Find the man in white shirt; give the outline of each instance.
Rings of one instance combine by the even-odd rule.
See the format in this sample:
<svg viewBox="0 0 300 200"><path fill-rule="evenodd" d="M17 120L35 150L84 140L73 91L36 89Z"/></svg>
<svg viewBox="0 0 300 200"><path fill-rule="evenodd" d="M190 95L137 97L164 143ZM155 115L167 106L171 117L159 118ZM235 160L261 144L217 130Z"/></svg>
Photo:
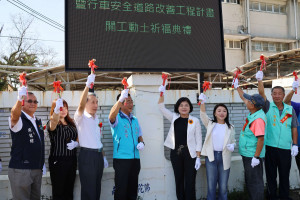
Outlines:
<svg viewBox="0 0 300 200"><path fill-rule="evenodd" d="M29 91L27 95L27 90L24 86L18 89L18 99L11 111L11 115L8 120L12 139L11 158L9 165L8 175L10 182L13 198L15 200L39 200L41 196L42 170L44 162L44 133L41 120L36 118L34 114L36 111L38 102L34 94ZM24 106L22 106L22 101L24 98Z"/></svg>
<svg viewBox="0 0 300 200"><path fill-rule="evenodd" d="M94 83L95 75L91 73L88 77L85 88L81 96L80 103L78 108L74 116L74 119L77 126L79 142L81 147L78 160L79 166L79 173L81 185L81 199L86 200L96 200L100 199L101 189L101 180L103 172L103 167L108 167L108 163L105 156L103 156L103 145L101 142L101 136L99 124L99 120L96 114L98 107L98 99L94 93L89 93L89 89L92 83Z"/></svg>

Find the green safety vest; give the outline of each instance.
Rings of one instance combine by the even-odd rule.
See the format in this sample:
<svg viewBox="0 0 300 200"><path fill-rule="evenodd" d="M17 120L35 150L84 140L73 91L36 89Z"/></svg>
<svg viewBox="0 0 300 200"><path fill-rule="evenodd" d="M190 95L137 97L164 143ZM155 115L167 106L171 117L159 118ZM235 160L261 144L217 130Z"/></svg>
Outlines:
<svg viewBox="0 0 300 200"><path fill-rule="evenodd" d="M247 115L246 123L244 126L244 127L240 134L239 143L239 152L242 156L249 157L254 157L257 147L257 143L258 139L250 129L250 126L253 121L260 118L263 119L266 124L267 124L267 119L266 115L262 109L260 109L260 110L252 114L250 112L248 116ZM265 145L264 145L259 157L264 157L265 155Z"/></svg>
<svg viewBox="0 0 300 200"><path fill-rule="evenodd" d="M279 114L279 110L278 107L273 103L275 102L271 102L269 110L266 115L267 115L267 120L268 120L266 133L265 140L265 145L267 145L273 147L284 149L291 149L292 141L292 131L291 127L292 123L292 106L283 103L284 107L281 117Z"/></svg>

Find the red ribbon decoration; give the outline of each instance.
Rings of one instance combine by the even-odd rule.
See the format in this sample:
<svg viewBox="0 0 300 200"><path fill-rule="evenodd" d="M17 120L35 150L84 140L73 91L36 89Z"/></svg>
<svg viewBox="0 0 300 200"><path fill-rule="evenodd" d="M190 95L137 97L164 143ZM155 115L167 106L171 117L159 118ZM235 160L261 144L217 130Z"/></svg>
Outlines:
<svg viewBox="0 0 300 200"><path fill-rule="evenodd" d="M289 118L292 117L292 114L287 113L284 118L281 119L280 122L283 123Z"/></svg>
<svg viewBox="0 0 300 200"><path fill-rule="evenodd" d="M127 82L127 78L125 76L122 81L123 86L124 84L124 89L127 89L128 85L129 86Z"/></svg>
<svg viewBox="0 0 300 200"><path fill-rule="evenodd" d="M262 55L261 54L260 59L262 62L261 61L260 71L262 71L264 67L265 71L266 69L266 64L265 57L266 56Z"/></svg>
<svg viewBox="0 0 300 200"><path fill-rule="evenodd" d="M61 81L54 81L53 84L54 89L53 92L58 94L59 96L60 99L61 97L61 92L64 90L61 86ZM62 107L61 106L60 111L62 111Z"/></svg>
<svg viewBox="0 0 300 200"><path fill-rule="evenodd" d="M204 81L203 86L202 84L203 92L203 93L210 89L211 83L208 81ZM201 105L201 103L199 100L198 105Z"/></svg>
<svg viewBox="0 0 300 200"><path fill-rule="evenodd" d="M295 76L295 81L299 80L298 79L297 72L294 71L293 74L294 78ZM295 90L295 94L297 94L297 87Z"/></svg>
<svg viewBox="0 0 300 200"><path fill-rule="evenodd" d="M91 59L93 60L89 60L88 66L89 66L90 69L91 67L91 73L94 74L95 74L95 69L96 69L99 67L95 65L95 63L96 59ZM90 88L91 89L93 89L94 83L91 83Z"/></svg>
<svg viewBox="0 0 300 200"><path fill-rule="evenodd" d="M26 78L26 72L24 72L19 75L19 80L21 84L21 85L26 87L27 86L27 82L25 76ZM24 106L24 97L22 100L22 106ZM28 94L27 95L28 97Z"/></svg>
<svg viewBox="0 0 300 200"><path fill-rule="evenodd" d="M163 84L161 85L165 86L165 83L168 78L168 74L164 73L162 73ZM162 93L161 91L160 96L163 96L163 92Z"/></svg>
<svg viewBox="0 0 300 200"><path fill-rule="evenodd" d="M123 86L124 84L124 89L127 89L129 85L128 86L127 79L125 76L122 81ZM124 105L126 106L127 105L125 100Z"/></svg>
<svg viewBox="0 0 300 200"><path fill-rule="evenodd" d="M248 118L246 118L246 123L244 125L242 130L244 131L249 122Z"/></svg>
<svg viewBox="0 0 300 200"><path fill-rule="evenodd" d="M243 73L242 72L238 67L237 70L234 72L235 76L234 80L232 84L232 88L234 88L234 83L236 79L238 79L239 74Z"/></svg>

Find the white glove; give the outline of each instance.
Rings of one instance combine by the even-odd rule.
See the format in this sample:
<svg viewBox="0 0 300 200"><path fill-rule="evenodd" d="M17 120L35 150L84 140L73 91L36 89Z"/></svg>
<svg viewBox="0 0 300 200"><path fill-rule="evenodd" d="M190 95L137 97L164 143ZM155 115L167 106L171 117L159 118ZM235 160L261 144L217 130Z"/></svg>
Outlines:
<svg viewBox="0 0 300 200"><path fill-rule="evenodd" d="M296 81L294 81L292 85L293 92L294 91L296 91L299 86L299 84L298 80Z"/></svg>
<svg viewBox="0 0 300 200"><path fill-rule="evenodd" d="M263 71L259 71L256 73L256 77L257 81L262 81L263 77Z"/></svg>
<svg viewBox="0 0 300 200"><path fill-rule="evenodd" d="M61 113L60 112L60 108L63 107L63 100L64 99L60 98L58 99L57 99L56 103L56 107L54 108L54 112L57 114Z"/></svg>
<svg viewBox="0 0 300 200"><path fill-rule="evenodd" d="M206 98L207 98L205 94L201 93L198 99L201 103L206 103Z"/></svg>
<svg viewBox="0 0 300 200"><path fill-rule="evenodd" d="M44 163L42 171L42 175L45 175L46 173L46 167Z"/></svg>
<svg viewBox="0 0 300 200"><path fill-rule="evenodd" d="M166 90L166 84L165 86L161 85L159 88L159 92L162 92L164 94Z"/></svg>
<svg viewBox="0 0 300 200"><path fill-rule="evenodd" d="M252 168L253 168L258 165L260 164L260 160L254 157L253 156L251 163Z"/></svg>
<svg viewBox="0 0 300 200"><path fill-rule="evenodd" d="M200 158L197 157L196 160L195 165L195 169L198 170L200 168L201 164Z"/></svg>
<svg viewBox="0 0 300 200"><path fill-rule="evenodd" d="M119 99L119 101L123 103L124 102L127 97L128 99L128 95L129 89L124 89L121 93L121 95Z"/></svg>
<svg viewBox="0 0 300 200"><path fill-rule="evenodd" d="M234 151L235 143L231 144L226 145L227 149L231 152L233 152Z"/></svg>
<svg viewBox="0 0 300 200"><path fill-rule="evenodd" d="M78 142L76 141L71 140L71 142L69 143L67 143L67 148L68 150L72 150L78 146Z"/></svg>
<svg viewBox="0 0 300 200"><path fill-rule="evenodd" d="M293 145L291 151L291 155L295 157L296 155L297 157L298 151L298 146L297 145Z"/></svg>
<svg viewBox="0 0 300 200"><path fill-rule="evenodd" d="M24 97L25 98L27 94L27 87L23 86L19 88L18 89L18 100L20 101L24 100L21 98Z"/></svg>
<svg viewBox="0 0 300 200"><path fill-rule="evenodd" d="M145 145L144 144L143 142L139 142L137 146L137 149L141 151L143 150Z"/></svg>
<svg viewBox="0 0 300 200"><path fill-rule="evenodd" d="M90 74L87 79L86 86L86 87L90 88L91 84L95 82L95 74Z"/></svg>
<svg viewBox="0 0 300 200"><path fill-rule="evenodd" d="M106 158L106 156L103 157L104 163L104 168L108 168L109 166L108 162Z"/></svg>
<svg viewBox="0 0 300 200"><path fill-rule="evenodd" d="M238 78L235 78L232 83L233 86L234 84L234 88L237 89L239 87L238 83L238 81L239 83Z"/></svg>
<svg viewBox="0 0 300 200"><path fill-rule="evenodd" d="M0 174L2 170L2 164L0 160Z"/></svg>

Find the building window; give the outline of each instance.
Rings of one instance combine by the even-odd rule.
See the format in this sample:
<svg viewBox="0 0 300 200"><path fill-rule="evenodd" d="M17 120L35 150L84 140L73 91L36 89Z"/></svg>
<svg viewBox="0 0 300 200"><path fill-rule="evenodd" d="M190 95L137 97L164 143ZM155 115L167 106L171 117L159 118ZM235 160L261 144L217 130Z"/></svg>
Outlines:
<svg viewBox="0 0 300 200"><path fill-rule="evenodd" d="M241 49L241 41L235 40L224 40L224 46L225 48L234 49Z"/></svg>
<svg viewBox="0 0 300 200"><path fill-rule="evenodd" d="M276 13L285 14L286 12L286 7L285 5L271 4L266 3L262 2L250 2L250 10L254 11L267 12L272 13Z"/></svg>
<svg viewBox="0 0 300 200"><path fill-rule="evenodd" d="M240 4L240 0L220 0L224 3L227 3Z"/></svg>
<svg viewBox="0 0 300 200"><path fill-rule="evenodd" d="M282 43L266 42L258 42L254 41L253 43L252 41L252 49L253 51L257 51L274 52L278 52L285 51L289 50L289 43Z"/></svg>

